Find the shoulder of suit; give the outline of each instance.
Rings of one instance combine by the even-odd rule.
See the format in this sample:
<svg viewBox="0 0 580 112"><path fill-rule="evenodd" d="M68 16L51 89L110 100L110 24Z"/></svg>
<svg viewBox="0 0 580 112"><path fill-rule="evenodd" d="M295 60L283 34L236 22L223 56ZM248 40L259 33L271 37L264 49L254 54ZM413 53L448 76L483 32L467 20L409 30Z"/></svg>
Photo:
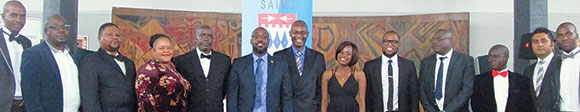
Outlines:
<svg viewBox="0 0 580 112"><path fill-rule="evenodd" d="M276 55L282 53L287 52L292 49L290 48L292 47L288 47L288 48L283 49L273 53L273 55Z"/></svg>
<svg viewBox="0 0 580 112"><path fill-rule="evenodd" d="M370 64L372 64L376 63L381 60L382 57L380 56L376 58L368 61L364 63L366 64L364 65Z"/></svg>
<svg viewBox="0 0 580 112"><path fill-rule="evenodd" d="M197 55L197 52L194 50L196 49L192 50L186 53L175 57L176 61L177 60L184 58L190 57L192 55Z"/></svg>
<svg viewBox="0 0 580 112"><path fill-rule="evenodd" d="M221 52L216 51L212 51L212 55L220 57L225 57L229 59L230 59L230 56L227 55Z"/></svg>
<svg viewBox="0 0 580 112"><path fill-rule="evenodd" d="M307 51L311 51L309 52L316 54L314 55L319 55L324 56L324 54L320 53L320 52L310 48L306 48Z"/></svg>

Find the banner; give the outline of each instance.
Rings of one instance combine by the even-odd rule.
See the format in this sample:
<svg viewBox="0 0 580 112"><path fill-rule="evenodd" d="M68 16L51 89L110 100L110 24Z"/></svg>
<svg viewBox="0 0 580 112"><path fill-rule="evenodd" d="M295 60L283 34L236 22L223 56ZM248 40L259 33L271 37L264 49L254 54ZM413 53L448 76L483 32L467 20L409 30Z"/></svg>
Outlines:
<svg viewBox="0 0 580 112"><path fill-rule="evenodd" d="M263 27L267 29L270 35L270 40L268 48L268 53L272 54L277 51L291 46L292 44L291 39L289 33L291 26L294 21L301 20L307 23L307 27L309 32L308 38L305 44L309 48L312 44L311 35L312 37L312 0L243 0L242 7L242 47L241 56L249 54L252 52L252 46L250 41L253 30L258 27Z"/></svg>

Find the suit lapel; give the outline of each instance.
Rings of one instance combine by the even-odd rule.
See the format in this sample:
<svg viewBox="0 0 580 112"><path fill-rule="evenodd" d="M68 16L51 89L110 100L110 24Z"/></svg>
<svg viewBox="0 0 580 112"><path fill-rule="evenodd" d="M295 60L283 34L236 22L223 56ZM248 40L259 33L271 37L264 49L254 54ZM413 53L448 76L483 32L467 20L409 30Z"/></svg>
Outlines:
<svg viewBox="0 0 580 112"><path fill-rule="evenodd" d="M311 58L314 58L315 57L314 54L311 49L304 47L305 51L305 55L303 63L303 75L316 75L314 74L310 74L310 71L313 67L310 66L314 65L315 60Z"/></svg>
<svg viewBox="0 0 580 112"><path fill-rule="evenodd" d="M217 64L218 59L216 58L218 58L215 52L212 49L211 53L212 51L212 55L210 59L210 62L208 74L206 78L209 79L211 77L213 76L210 74L213 74L217 66L218 68L219 66ZM200 65L199 63L200 67L198 68L203 68L201 67L201 63L199 61ZM203 75L203 71L201 74Z"/></svg>
<svg viewBox="0 0 580 112"><path fill-rule="evenodd" d="M0 63L6 63L8 68L11 69L12 69L11 60L7 45L7 42L6 44L5 40L3 32L1 35L0 33L0 49L2 52L2 54L0 54L1 55L3 55L2 57L3 61ZM2 30L1 28L0 30Z"/></svg>
<svg viewBox="0 0 580 112"><path fill-rule="evenodd" d="M204 74L203 69L202 69L200 61L197 50L194 49L190 59L191 59L191 62L190 62L193 68L191 69L194 69L194 72L196 76L194 77L198 77L204 79L206 78ZM208 73L208 78L209 76L209 71Z"/></svg>
<svg viewBox="0 0 580 112"><path fill-rule="evenodd" d="M379 100L376 105L382 109L384 108L384 103L386 102L383 102L384 96L383 97L382 78L382 56L383 55L379 56L375 64L373 65L374 69L373 73L375 73L374 78L369 80L375 80L373 81L377 83L374 85L378 86L376 92L373 94L377 94L374 96L377 96L377 100L378 98Z"/></svg>
<svg viewBox="0 0 580 112"><path fill-rule="evenodd" d="M428 60L426 62L427 68L426 66L426 71L428 75L426 76L420 76L422 77L426 77L428 81L427 86L428 89L426 90L429 90L428 93L434 93L435 88L434 87L435 82L435 78L437 74L435 73L435 69L437 62L436 56L435 54L428 58ZM434 94L428 94L429 96L429 100L434 103L436 102Z"/></svg>
<svg viewBox="0 0 580 112"><path fill-rule="evenodd" d="M269 64L268 65L267 69L268 73L269 74L264 74L268 76L267 79L267 88L266 86L268 93L272 93L270 91L275 89L270 89L274 87L272 84L273 84L274 77L278 77L275 75L279 75L275 73L276 69L275 71L276 65L274 65L278 63L274 62L273 57L268 54L265 55L268 55L268 61L264 62Z"/></svg>
<svg viewBox="0 0 580 112"><path fill-rule="evenodd" d="M458 59L457 61L458 56L457 52L453 51L451 52L453 52L451 57L449 58L450 60L447 66L448 66L448 67L445 80L445 86L446 86L444 91L446 92L444 93L448 93L448 91L446 90L450 89L447 85L450 81L454 81L456 79L451 79L452 77L452 75L456 75L457 74L453 74L454 70L455 70L455 66L451 66L457 64L458 62L457 63ZM445 94L445 99L446 99L450 98L449 94ZM446 100L444 103L444 107L445 106L448 104Z"/></svg>
<svg viewBox="0 0 580 112"><path fill-rule="evenodd" d="M494 82L493 77L491 77L491 72L489 72L490 74L483 74L481 75L485 75L483 79L483 84L488 87L484 87L484 94L486 95L485 98L488 102L493 103L489 106L492 107L496 107L492 110L497 110L497 101L495 99L495 95ZM508 97L509 99L509 96Z"/></svg>
<svg viewBox="0 0 580 112"><path fill-rule="evenodd" d="M115 62L114 58L110 57L112 56L110 55L105 51L103 50L105 49L100 48L97 52L100 56L101 59L105 61L105 63L106 63L111 66L113 66L113 69L114 67L116 71L122 74L123 74L122 70L121 69L117 63Z"/></svg>

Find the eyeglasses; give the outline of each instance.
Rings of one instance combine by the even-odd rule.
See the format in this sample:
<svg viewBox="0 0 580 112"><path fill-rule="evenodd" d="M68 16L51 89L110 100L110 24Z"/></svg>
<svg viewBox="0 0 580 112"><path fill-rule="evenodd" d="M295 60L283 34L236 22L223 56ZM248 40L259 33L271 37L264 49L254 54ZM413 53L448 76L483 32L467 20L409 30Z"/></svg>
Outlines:
<svg viewBox="0 0 580 112"><path fill-rule="evenodd" d="M383 40L383 42L382 40L383 44L389 44L389 43L393 44L397 44L400 42L397 40Z"/></svg>
<svg viewBox="0 0 580 112"><path fill-rule="evenodd" d="M448 39L452 39L450 38L433 38L432 37L431 42L438 42Z"/></svg>
<svg viewBox="0 0 580 112"><path fill-rule="evenodd" d="M310 32L306 31L292 31L289 33L293 34L302 35L306 35Z"/></svg>
<svg viewBox="0 0 580 112"><path fill-rule="evenodd" d="M49 29L54 30L64 29L62 30L69 30L70 29L70 25L51 25L46 27Z"/></svg>

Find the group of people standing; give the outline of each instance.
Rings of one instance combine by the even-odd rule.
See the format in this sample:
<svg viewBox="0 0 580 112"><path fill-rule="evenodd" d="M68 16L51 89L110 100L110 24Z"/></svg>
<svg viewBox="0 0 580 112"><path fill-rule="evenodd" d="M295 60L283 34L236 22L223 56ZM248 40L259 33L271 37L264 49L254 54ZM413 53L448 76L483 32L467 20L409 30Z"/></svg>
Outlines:
<svg viewBox="0 0 580 112"><path fill-rule="evenodd" d="M235 59L230 63L231 57L212 49L214 34L210 26L202 25L195 30L194 42L197 48L187 53L174 57L173 50L174 43L169 36L162 34L152 35L149 42L153 56L137 69L134 62L120 53L122 32L117 24L105 23L99 28L98 37L100 48L95 52L80 49L66 44L69 39L69 27L63 17L59 15L49 16L44 26L45 41L32 47L30 41L19 33L25 23L26 11L23 5L17 1L8 1L4 6L2 18L5 22L0 37L0 49L3 60L0 64L0 111L28 112L125 112L190 111L213 112L224 111L223 99L227 100L226 111L231 112L363 112L418 112L420 103L426 112L467 112L471 103L471 110L477 112L507 111L512 112L516 111L529 112L580 111L580 90L579 77L580 57L574 57L580 50L577 45L578 37L574 24L566 22L557 27L555 39L548 28L538 28L533 32L532 43L533 52L538 56L538 61L527 68L523 74L512 72L507 69L509 51L507 47L499 44L492 47L488 52L491 71L475 75L474 61L472 57L453 50L453 34L447 29L438 29L430 39L432 50L436 53L422 60L418 74L414 62L398 55L400 36L395 30L384 33L380 42L382 55L365 63L362 71L353 67L359 61L359 51L356 44L346 41L339 44L335 52L336 67L327 69L323 54L305 46L309 32L306 23L300 20L294 22L289 32L293 46L271 54L267 52L270 35L264 27L257 27L251 34L252 53ZM563 53L559 55L554 52L556 43Z"/></svg>

